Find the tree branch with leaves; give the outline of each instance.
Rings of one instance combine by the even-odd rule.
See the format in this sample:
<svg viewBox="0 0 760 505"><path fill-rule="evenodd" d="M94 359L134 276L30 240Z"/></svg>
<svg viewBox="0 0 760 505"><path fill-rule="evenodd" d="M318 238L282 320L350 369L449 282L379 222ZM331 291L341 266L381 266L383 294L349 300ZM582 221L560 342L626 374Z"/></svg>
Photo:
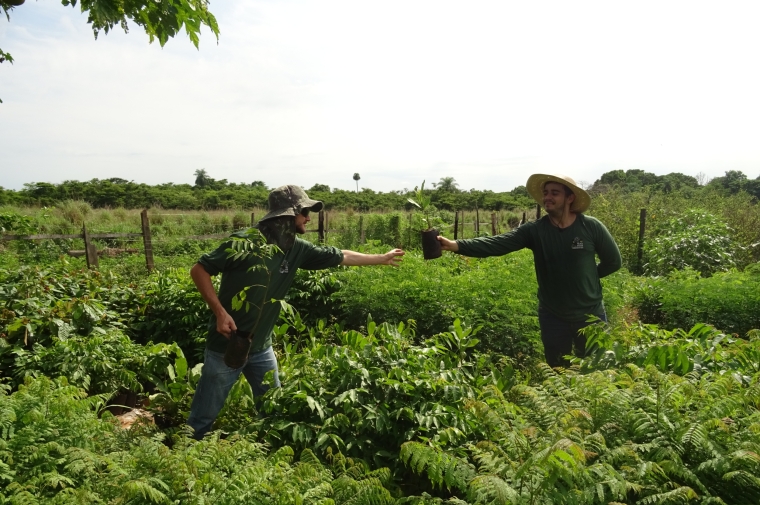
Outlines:
<svg viewBox="0 0 760 505"><path fill-rule="evenodd" d="M78 3L82 13L87 13L87 21L92 27L96 39L101 31L107 33L118 25L127 33L129 29L129 22L134 23L144 30L151 44L156 39L163 48L169 38L173 38L184 29L194 46L199 47L201 26L209 28L218 41L219 29L215 16L208 10L209 0L83 0ZM10 11L25 2L22 0L0 0L0 7L10 22ZM0 49L0 63L7 61L13 64L13 57L8 53ZM77 7L77 0L61 0L64 6Z"/></svg>

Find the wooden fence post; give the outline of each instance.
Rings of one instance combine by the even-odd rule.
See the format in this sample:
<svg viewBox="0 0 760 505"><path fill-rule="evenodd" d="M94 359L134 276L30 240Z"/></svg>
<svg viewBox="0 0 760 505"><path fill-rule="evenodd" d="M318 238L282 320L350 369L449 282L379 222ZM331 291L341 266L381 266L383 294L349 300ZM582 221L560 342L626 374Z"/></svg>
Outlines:
<svg viewBox="0 0 760 505"><path fill-rule="evenodd" d="M89 233L87 232L86 225L83 223L82 233L85 245L85 252L86 260L88 268L99 269L99 262L96 247L92 243L90 239Z"/></svg>
<svg viewBox="0 0 760 505"><path fill-rule="evenodd" d="M452 239L457 240L458 233L459 219L459 211L455 211L454 230L454 235Z"/></svg>
<svg viewBox="0 0 760 505"><path fill-rule="evenodd" d="M251 212L251 225L252 227L256 224L254 212Z"/></svg>
<svg viewBox="0 0 760 505"><path fill-rule="evenodd" d="M151 234L149 225L148 212L145 208L141 213L142 231L146 261L146 266L149 272L154 269L154 260L152 250Z"/></svg>
<svg viewBox="0 0 760 505"><path fill-rule="evenodd" d="M411 248L411 239L412 225L412 221L413 217L411 212L409 215L408 238L407 243L407 248Z"/></svg>
<svg viewBox="0 0 760 505"><path fill-rule="evenodd" d="M359 220L359 229L360 235L359 239L361 245L365 243L365 232L363 220L363 215L360 215Z"/></svg>
<svg viewBox="0 0 760 505"><path fill-rule="evenodd" d="M638 256L637 266L639 275L643 275L643 254L644 238L646 223L646 209L641 208L640 213L640 222L639 237L637 254Z"/></svg>
<svg viewBox="0 0 760 505"><path fill-rule="evenodd" d="M493 213L491 214L491 218L492 236L498 235L497 234L497 224L496 215L497 214Z"/></svg>
<svg viewBox="0 0 760 505"><path fill-rule="evenodd" d="M541 208L540 204L536 204L536 220L540 219L541 217Z"/></svg>
<svg viewBox="0 0 760 505"><path fill-rule="evenodd" d="M318 239L320 243L325 243L325 214L324 210L320 210L318 216Z"/></svg>
<svg viewBox="0 0 760 505"><path fill-rule="evenodd" d="M479 210L476 203L476 213L474 226L475 236L478 237L479 235Z"/></svg>

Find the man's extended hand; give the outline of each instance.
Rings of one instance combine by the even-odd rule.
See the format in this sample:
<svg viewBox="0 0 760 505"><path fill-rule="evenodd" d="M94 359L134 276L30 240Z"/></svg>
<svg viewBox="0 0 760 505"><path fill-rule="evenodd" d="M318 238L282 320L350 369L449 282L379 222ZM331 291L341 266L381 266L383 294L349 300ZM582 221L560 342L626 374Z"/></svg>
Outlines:
<svg viewBox="0 0 760 505"><path fill-rule="evenodd" d="M398 267L402 261L401 257L406 253L400 249L394 249L384 254L366 254L348 250L343 250L344 259L341 263L342 266L359 266L382 265L388 265Z"/></svg>
<svg viewBox="0 0 760 505"><path fill-rule="evenodd" d="M438 234L437 238L441 246L441 249L445 251L457 252L459 249L457 242L448 239Z"/></svg>
<svg viewBox="0 0 760 505"><path fill-rule="evenodd" d="M384 264L396 267L400 266L402 260L402 256L406 253L402 250L397 248L390 251L384 255L385 258L382 264Z"/></svg>

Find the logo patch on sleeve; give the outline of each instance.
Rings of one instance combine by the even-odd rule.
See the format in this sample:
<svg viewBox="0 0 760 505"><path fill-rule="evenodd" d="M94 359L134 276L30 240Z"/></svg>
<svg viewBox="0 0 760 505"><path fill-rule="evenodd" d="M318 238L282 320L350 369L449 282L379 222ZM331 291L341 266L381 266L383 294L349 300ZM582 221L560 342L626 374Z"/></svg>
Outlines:
<svg viewBox="0 0 760 505"><path fill-rule="evenodd" d="M281 264L279 269L279 273L284 274L288 273L289 271L289 266L287 260L283 260Z"/></svg>
<svg viewBox="0 0 760 505"><path fill-rule="evenodd" d="M576 250L583 249L584 247L583 241L578 237L575 237L572 242L571 249Z"/></svg>

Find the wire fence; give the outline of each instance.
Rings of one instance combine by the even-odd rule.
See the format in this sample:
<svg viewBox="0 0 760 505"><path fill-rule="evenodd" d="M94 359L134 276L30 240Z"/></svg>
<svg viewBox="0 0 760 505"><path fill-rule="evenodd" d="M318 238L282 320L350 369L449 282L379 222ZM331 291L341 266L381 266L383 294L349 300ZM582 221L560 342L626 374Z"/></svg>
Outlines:
<svg viewBox="0 0 760 505"><path fill-rule="evenodd" d="M234 231L252 226L266 211L226 213L222 212L189 213L163 212L154 210L122 215L115 212L90 215L86 223L82 218L81 230L76 230L74 223L46 224L42 230L55 233L19 234L0 234L0 243L19 242L21 249L32 249L32 242L38 250L49 249L52 255L63 254L73 257L84 257L89 268L98 268L102 259L118 261L126 256L140 256L147 270L155 269L157 260L163 262L173 257L197 256L214 248ZM390 212L362 213L347 211L322 211L312 217L306 231L308 240L345 249L357 248L368 244L415 249L420 247L420 232L426 228L420 213ZM499 234L509 230L530 219L527 212L486 212L476 211L441 212L441 222L447 223L439 227L442 234L455 239Z"/></svg>

